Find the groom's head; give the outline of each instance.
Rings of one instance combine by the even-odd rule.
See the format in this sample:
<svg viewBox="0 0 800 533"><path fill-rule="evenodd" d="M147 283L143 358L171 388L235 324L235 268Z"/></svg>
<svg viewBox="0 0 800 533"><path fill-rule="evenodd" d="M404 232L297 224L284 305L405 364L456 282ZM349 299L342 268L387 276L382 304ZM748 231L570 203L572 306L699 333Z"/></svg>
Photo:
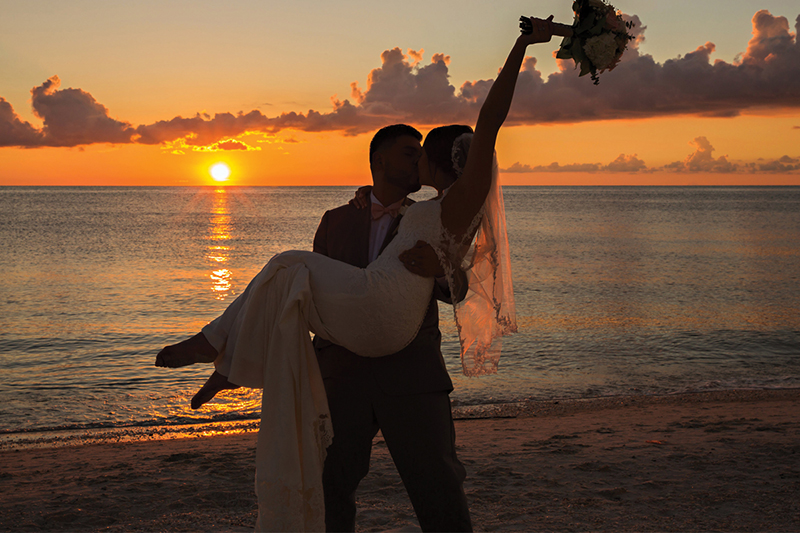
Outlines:
<svg viewBox="0 0 800 533"><path fill-rule="evenodd" d="M403 124L396 124L382 128L376 133L370 144L370 167L373 180L373 191L380 201L386 205L420 189L418 166L418 161L422 151L421 146L422 134L413 127Z"/></svg>

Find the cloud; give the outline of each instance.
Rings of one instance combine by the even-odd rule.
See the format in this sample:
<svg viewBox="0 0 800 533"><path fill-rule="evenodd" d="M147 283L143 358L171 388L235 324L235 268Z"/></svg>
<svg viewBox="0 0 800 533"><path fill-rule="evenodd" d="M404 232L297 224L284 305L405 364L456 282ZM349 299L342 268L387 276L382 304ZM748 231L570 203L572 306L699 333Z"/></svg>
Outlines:
<svg viewBox="0 0 800 533"><path fill-rule="evenodd" d="M678 161L665 165L662 169L680 172L714 172L729 173L741 170L741 166L737 164L729 162L726 155L715 159L712 155L714 148L705 136L695 138L689 145L695 146L696 150L682 161Z"/></svg>
<svg viewBox="0 0 800 533"><path fill-rule="evenodd" d="M506 173L589 172L640 173L662 171L688 173L700 172L709 173L800 173L800 157L792 157L785 155L775 160L767 160L761 159L755 162L737 162L729 161L727 156L713 157L714 148L706 137L701 136L688 143L696 149L684 159L659 167L649 167L636 154L632 155L621 154L609 164L591 163L563 164L554 161L548 165L538 165L534 166L517 162L500 171Z"/></svg>
<svg viewBox="0 0 800 533"><path fill-rule="evenodd" d="M800 169L800 158L795 158L785 155L778 159L772 160L761 159L755 162L729 161L728 156L713 157L714 148L705 136L701 136L688 143L696 149L682 161L673 162L655 170L679 172L738 173L797 173Z"/></svg>
<svg viewBox="0 0 800 533"><path fill-rule="evenodd" d="M638 158L636 154L632 155L621 154L615 160L605 167L605 170L616 172L636 172L644 170L647 170L647 166L644 161Z"/></svg>
<svg viewBox="0 0 800 533"><path fill-rule="evenodd" d="M363 92L355 83L351 86L358 106L355 110L358 117L370 125L377 124L383 125L394 122L405 122L419 124L437 124L462 121L473 115L470 102L466 107L464 99L456 96L456 91L449 81L448 65L451 57L440 54L434 54L430 64L419 66L420 57L416 55L411 56L411 60L397 47L381 54L382 67L371 70L367 79L367 88Z"/></svg>
<svg viewBox="0 0 800 533"><path fill-rule="evenodd" d="M361 90L356 82L351 83L351 96L355 103L335 97L331 99L332 111L326 114L311 109L306 113L288 112L275 117L268 117L255 110L245 114L218 113L214 115L198 114L190 118L177 117L136 128L136 142L146 144L162 144L183 138L188 145L204 146L216 142L220 139L255 132L274 134L286 129L310 132L341 131L347 135L355 135L377 129L389 123L402 121L420 123L412 117L427 117L434 122L443 122L455 116L465 121L469 114L460 112L460 101L455 95L455 88L449 84L447 66L451 57L435 53L430 64L419 66L423 51L409 50L409 55L404 54L398 47L381 53L382 66L369 72L366 90Z"/></svg>
<svg viewBox="0 0 800 533"><path fill-rule="evenodd" d="M424 56L424 49L420 49L419 52L409 48L407 51L408 56L412 59L412 66L414 66L420 62L421 62Z"/></svg>
<svg viewBox="0 0 800 533"><path fill-rule="evenodd" d="M43 120L44 144L50 146L74 146L97 143L129 143L134 132L129 124L111 118L106 107L98 103L90 94L79 89L70 88L59 90L60 80L57 76L53 76L40 86L32 89L32 105L34 113Z"/></svg>
<svg viewBox="0 0 800 533"><path fill-rule="evenodd" d="M207 114L198 114L190 118L176 117L172 119L158 122L148 125L141 125L136 128L136 142L143 144L159 144L180 139L184 139L188 145L199 146L209 145L224 139L238 136L251 131L262 131L269 128L270 120L259 111L254 110L246 114L217 113L212 117Z"/></svg>
<svg viewBox="0 0 800 533"><path fill-rule="evenodd" d="M217 149L225 151L232 150L253 151L257 151L261 148L251 146L241 141L233 139L226 139L228 140L221 141L211 146Z"/></svg>
<svg viewBox="0 0 800 533"><path fill-rule="evenodd" d="M43 146L70 147L99 143L108 143L119 144L131 142L134 132L130 124L110 118L107 108L99 103L88 93L79 89L59 89L60 83L58 76L53 76L40 86L35 87L31 90L33 111L43 122L42 128L38 129L27 122L22 122L5 99L0 98L0 146L39 147Z"/></svg>
<svg viewBox="0 0 800 533"><path fill-rule="evenodd" d="M548 165L542 165L532 166L516 162L509 167L501 170L501 172L508 173L531 173L554 172L627 172L632 173L648 170L647 165L635 155L620 154L616 159L607 165L603 165L599 163L589 163L567 164L563 165L557 162L554 162Z"/></svg>
<svg viewBox="0 0 800 533"><path fill-rule="evenodd" d="M753 16L753 35L744 54L734 64L720 60L710 61L716 46L709 41L686 55L658 64L651 56L641 53L637 46L645 39L641 32L613 72L603 74L599 86L595 87L575 75L572 62L558 61L560 71L543 80L538 72L521 72L513 111L510 122L516 124L548 123L611 119L630 119L685 114L705 116L735 116L748 109L765 108L800 107L800 47L796 41L796 33L790 33L787 18L773 16L763 9ZM643 32L644 28L635 16L627 17Z"/></svg>
<svg viewBox="0 0 800 533"><path fill-rule="evenodd" d="M184 138L180 138L173 141L166 141L160 145L167 152L178 155L184 155L187 151L200 152L239 151L261 151L260 147L251 146L244 142L236 139L228 139L208 145L190 145Z"/></svg>
<svg viewBox="0 0 800 533"><path fill-rule="evenodd" d="M779 159L771 161L752 163L747 164L745 167L747 171L752 172L786 173L795 173L800 172L800 158L793 158L786 155Z"/></svg>
<svg viewBox="0 0 800 533"><path fill-rule="evenodd" d="M11 106L4 98L0 97L0 147L11 146L24 146L28 147L41 146L43 139L43 134L29 123L20 119Z"/></svg>
<svg viewBox="0 0 800 533"><path fill-rule="evenodd" d="M285 129L310 132L338 131L350 136L365 133L394 122L428 125L473 122L494 80L465 81L458 89L449 80L450 55L434 54L429 64L423 64L423 50L408 49L405 53L398 47L382 52L381 66L370 71L364 90L355 82L350 84L350 99L331 98L332 108L327 111L290 112L267 118L260 110L235 113L198 114L190 118L177 117L135 127L111 118L107 109L81 89L60 89L57 75L32 91L34 112L45 122L40 130L19 118L5 100L0 101L0 146L72 146L102 142L118 143L165 144L181 140L188 146L207 146L248 133L273 135ZM640 50L647 29L635 14L623 16L634 24L635 39L614 71L602 74L600 85L595 87L587 77L579 78L571 62L558 60L559 71L545 77L538 71L536 58L526 58L519 76L514 100L506 125L524 125L622 119L636 119L676 115L733 117L747 110L800 108L800 46L797 39L798 15L794 33L790 32L788 20L761 9L752 17L753 33L746 50L732 63L712 59L715 47L710 41L682 56L659 63ZM705 159L702 154L688 164L725 166L723 162ZM611 162L623 168L641 169L641 164L631 159Z"/></svg>
<svg viewBox="0 0 800 533"><path fill-rule="evenodd" d="M516 162L506 169L501 169L501 172L508 173L528 173L551 172L595 172L601 170L602 166L598 164L572 164L562 165L557 162L554 162L548 165L539 165L535 166L525 165Z"/></svg>

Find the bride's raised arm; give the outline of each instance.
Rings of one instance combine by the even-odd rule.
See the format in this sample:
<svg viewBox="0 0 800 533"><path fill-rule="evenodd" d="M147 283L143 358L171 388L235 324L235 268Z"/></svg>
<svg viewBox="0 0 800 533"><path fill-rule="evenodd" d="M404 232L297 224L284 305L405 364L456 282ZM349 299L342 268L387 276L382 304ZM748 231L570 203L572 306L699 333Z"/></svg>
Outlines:
<svg viewBox="0 0 800 533"><path fill-rule="evenodd" d="M554 33L554 26L552 16L545 20L534 18L530 19L533 31L528 34L521 34L517 39L501 71L494 82L481 108L463 174L452 186L442 202L442 225L460 242L473 235L465 235L482 206L491 188L493 159L495 144L498 132L508 114L518 76L528 45L549 41Z"/></svg>

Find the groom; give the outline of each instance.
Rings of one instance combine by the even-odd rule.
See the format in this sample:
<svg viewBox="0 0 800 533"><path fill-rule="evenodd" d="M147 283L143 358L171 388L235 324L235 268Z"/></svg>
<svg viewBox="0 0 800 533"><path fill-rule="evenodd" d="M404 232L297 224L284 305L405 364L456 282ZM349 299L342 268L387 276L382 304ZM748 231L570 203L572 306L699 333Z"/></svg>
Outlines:
<svg viewBox="0 0 800 533"><path fill-rule="evenodd" d="M449 395L453 388L441 353L437 298L449 303L449 289L437 279L426 316L417 336L406 348L395 354L376 358L362 357L317 336L314 344L328 399L334 431L333 444L328 448L323 477L327 531L354 531L356 510L355 494L359 482L368 474L372 440L380 429L407 491L423 531L472 531L463 484L466 472L456 455L454 430ZM359 209L349 204L329 211L323 215L314 239L314 251L362 268L374 260L393 237L401 217L398 212L408 201L406 195L420 189L417 163L421 153L421 134L410 126L399 124L385 127L376 133L370 144L370 167L373 180L371 209Z"/></svg>

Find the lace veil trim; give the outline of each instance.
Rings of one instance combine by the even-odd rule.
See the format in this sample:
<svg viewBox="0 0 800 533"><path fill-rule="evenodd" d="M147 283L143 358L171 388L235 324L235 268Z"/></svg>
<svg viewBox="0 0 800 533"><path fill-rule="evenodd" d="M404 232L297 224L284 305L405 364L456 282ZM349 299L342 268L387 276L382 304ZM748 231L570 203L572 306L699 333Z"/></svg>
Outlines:
<svg viewBox="0 0 800 533"><path fill-rule="evenodd" d="M457 242L457 238L442 227L443 250L439 251L445 270L452 295L459 294L453 267L445 258L464 257L459 266L466 274L468 286L465 298L454 305L454 312L461 348L461 360L463 373L469 377L497 373L502 344L501 337L517 331L516 317L503 196L498 180L498 164L495 156L492 169L492 186L483 207L473 220L466 235L471 235L477 226L476 237L469 242ZM459 177L463 171L473 134L467 133L457 138L453 144L452 155L453 167Z"/></svg>

